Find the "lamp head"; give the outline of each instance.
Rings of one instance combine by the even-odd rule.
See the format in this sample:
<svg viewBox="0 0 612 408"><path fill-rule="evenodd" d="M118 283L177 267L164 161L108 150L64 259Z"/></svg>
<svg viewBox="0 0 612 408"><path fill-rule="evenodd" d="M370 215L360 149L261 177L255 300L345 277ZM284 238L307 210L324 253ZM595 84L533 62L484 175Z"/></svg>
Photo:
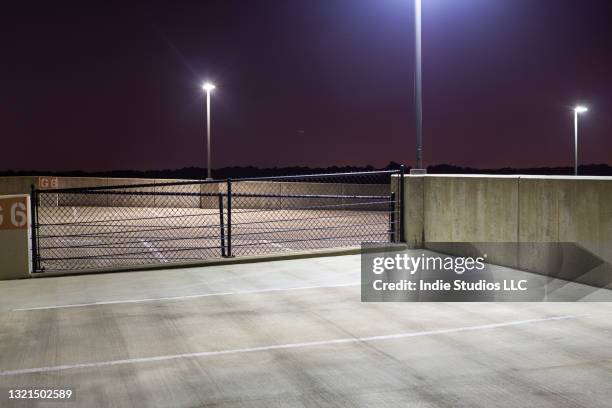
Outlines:
<svg viewBox="0 0 612 408"><path fill-rule="evenodd" d="M216 88L215 85L209 82L205 82L202 87L206 92L210 92Z"/></svg>
<svg viewBox="0 0 612 408"><path fill-rule="evenodd" d="M575 112L578 113L584 113L588 111L588 108L584 106L576 106L574 109Z"/></svg>

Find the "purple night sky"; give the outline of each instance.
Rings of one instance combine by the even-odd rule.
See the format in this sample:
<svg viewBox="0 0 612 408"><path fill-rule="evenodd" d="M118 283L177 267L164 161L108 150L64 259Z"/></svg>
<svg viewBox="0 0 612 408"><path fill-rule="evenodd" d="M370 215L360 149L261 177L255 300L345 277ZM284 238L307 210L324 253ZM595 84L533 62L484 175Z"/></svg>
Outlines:
<svg viewBox="0 0 612 408"><path fill-rule="evenodd" d="M65 170L162 169L205 165L205 97L200 87L205 78L217 83L212 106L213 166L372 165L379 167L393 161L413 165L415 153L413 86L413 0L202 0L198 1L15 2L3 6L0 75L0 170ZM573 164L573 104L581 102L591 108L580 121L580 159L582 163L612 163L612 8L607 0L423 0L424 164L446 163L476 167L568 166Z"/></svg>

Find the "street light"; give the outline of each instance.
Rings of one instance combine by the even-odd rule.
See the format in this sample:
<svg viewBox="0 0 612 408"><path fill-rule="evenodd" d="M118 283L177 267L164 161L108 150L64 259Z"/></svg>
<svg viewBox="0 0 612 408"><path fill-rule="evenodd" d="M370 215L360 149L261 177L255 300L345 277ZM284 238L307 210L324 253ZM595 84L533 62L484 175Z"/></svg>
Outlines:
<svg viewBox="0 0 612 408"><path fill-rule="evenodd" d="M579 114L584 113L588 111L588 108L584 106L576 106L574 109L574 131L575 141L574 139L575 144L574 148L575 164L575 175L578 175L578 116Z"/></svg>
<svg viewBox="0 0 612 408"><path fill-rule="evenodd" d="M415 98L416 120L416 168L418 173L422 173L422 89L422 44L421 37L421 0L414 0L415 6Z"/></svg>
<svg viewBox="0 0 612 408"><path fill-rule="evenodd" d="M211 173L211 136L210 113L210 95L212 91L216 88L215 85L209 82L205 82L202 87L206 93L207 113L207 180L212 180Z"/></svg>

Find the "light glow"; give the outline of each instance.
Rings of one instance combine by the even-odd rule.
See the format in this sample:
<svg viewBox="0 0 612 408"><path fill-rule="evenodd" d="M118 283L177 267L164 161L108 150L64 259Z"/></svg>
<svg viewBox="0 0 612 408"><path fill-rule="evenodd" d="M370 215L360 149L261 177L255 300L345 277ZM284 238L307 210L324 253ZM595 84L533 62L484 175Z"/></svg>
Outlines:
<svg viewBox="0 0 612 408"><path fill-rule="evenodd" d="M588 111L588 108L584 106L576 106L574 109L575 112L578 113L584 113Z"/></svg>
<svg viewBox="0 0 612 408"><path fill-rule="evenodd" d="M206 92L210 92L216 88L215 85L209 82L205 82L202 87Z"/></svg>

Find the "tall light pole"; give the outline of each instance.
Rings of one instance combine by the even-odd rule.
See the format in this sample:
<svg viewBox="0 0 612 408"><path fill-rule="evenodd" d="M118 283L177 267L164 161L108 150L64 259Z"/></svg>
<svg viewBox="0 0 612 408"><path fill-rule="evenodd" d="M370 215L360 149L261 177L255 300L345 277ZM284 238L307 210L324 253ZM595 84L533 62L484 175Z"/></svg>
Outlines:
<svg viewBox="0 0 612 408"><path fill-rule="evenodd" d="M574 138L575 136L574 145L574 158L575 164L574 166L575 170L574 174L578 176L578 114L584 113L588 111L588 108L581 106L576 106L574 109Z"/></svg>
<svg viewBox="0 0 612 408"><path fill-rule="evenodd" d="M421 29L421 0L414 0L415 8L415 98L416 120L416 168L418 172L422 172L422 129L422 52Z"/></svg>
<svg viewBox="0 0 612 408"><path fill-rule="evenodd" d="M209 82L205 82L202 87L206 93L207 115L207 180L212 180L211 173L211 130L210 107L210 96L211 92L215 89L215 85Z"/></svg>

